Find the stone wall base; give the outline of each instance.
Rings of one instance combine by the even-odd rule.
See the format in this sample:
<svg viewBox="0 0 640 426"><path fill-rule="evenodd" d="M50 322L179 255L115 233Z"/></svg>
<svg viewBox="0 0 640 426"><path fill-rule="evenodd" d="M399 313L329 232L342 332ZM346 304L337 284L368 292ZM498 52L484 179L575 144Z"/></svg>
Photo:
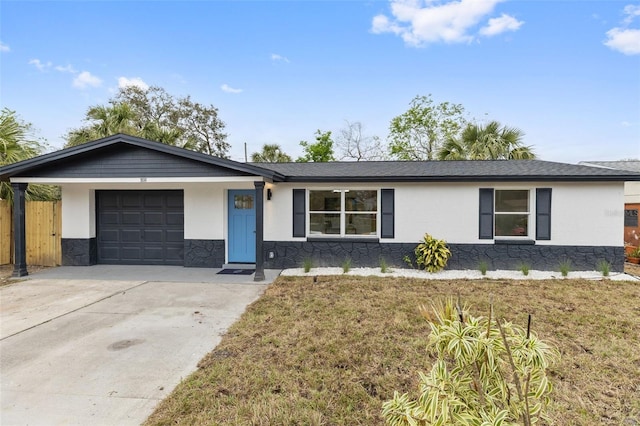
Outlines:
<svg viewBox="0 0 640 426"><path fill-rule="evenodd" d="M624 248L609 246L566 246L503 244L448 244L452 254L446 268L450 270L479 269L479 262L486 262L488 270L506 269L515 271L524 263L534 270L558 271L561 262L569 261L571 270L597 270L597 263L603 260L610 262L612 271L621 273L624 269ZM384 258L389 267L402 268L410 268L403 258L408 255L414 261L413 250L417 244L405 243L361 242L319 242L315 241L295 242L264 241L265 268L301 268L305 259L311 259L314 267L339 266L347 259L351 259L351 267L376 267L380 265L380 259Z"/></svg>
<svg viewBox="0 0 640 426"><path fill-rule="evenodd" d="M184 239L184 267L196 267L219 268L225 263L225 240L204 240Z"/></svg>
<svg viewBox="0 0 640 426"><path fill-rule="evenodd" d="M64 238L61 240L62 260L62 266L84 266L95 265L97 262L97 245L96 238L79 239L73 238Z"/></svg>

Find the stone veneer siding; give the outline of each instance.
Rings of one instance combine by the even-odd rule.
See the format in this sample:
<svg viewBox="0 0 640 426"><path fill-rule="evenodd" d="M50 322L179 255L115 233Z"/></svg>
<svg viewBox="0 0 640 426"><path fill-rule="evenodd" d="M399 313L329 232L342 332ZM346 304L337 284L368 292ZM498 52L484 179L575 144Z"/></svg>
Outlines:
<svg viewBox="0 0 640 426"><path fill-rule="evenodd" d="M71 238L64 238L61 240L62 260L62 266L84 266L95 265L97 262L97 245L96 238L81 239Z"/></svg>
<svg viewBox="0 0 640 426"><path fill-rule="evenodd" d="M204 240L184 239L184 267L199 267L220 268L225 262L225 240Z"/></svg>
<svg viewBox="0 0 640 426"><path fill-rule="evenodd" d="M448 244L452 254L446 268L450 270L477 269L480 261L486 261L489 270L503 269L510 270L517 270L521 264L526 263L533 270L559 270L560 261L569 260L572 270L597 270L598 261L607 260L611 265L611 271L622 272L624 268L624 247L582 246L558 246L527 244ZM417 244L403 243L358 242L341 241L321 242L316 241L292 242L264 241L265 268L288 268L301 267L305 258L312 259L314 266L340 266L346 258L350 258L352 267L379 267L379 260L382 256L390 267L409 268L403 259L407 254L413 259L413 250ZM274 258L270 259L270 252L274 253Z"/></svg>

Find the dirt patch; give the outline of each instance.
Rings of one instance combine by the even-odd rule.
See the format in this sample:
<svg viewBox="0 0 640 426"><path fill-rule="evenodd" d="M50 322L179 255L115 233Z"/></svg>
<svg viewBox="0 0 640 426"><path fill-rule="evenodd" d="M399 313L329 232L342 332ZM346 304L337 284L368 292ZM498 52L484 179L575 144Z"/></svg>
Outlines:
<svg viewBox="0 0 640 426"><path fill-rule="evenodd" d="M625 262L624 271L628 274L636 277L640 277L640 265L627 262Z"/></svg>
<svg viewBox="0 0 640 426"><path fill-rule="evenodd" d="M14 284L23 281L22 279L12 278L12 275L14 267L13 265L0 265L0 287L7 285ZM29 266L28 269L29 273L33 273L41 270L48 269L48 267L36 266Z"/></svg>

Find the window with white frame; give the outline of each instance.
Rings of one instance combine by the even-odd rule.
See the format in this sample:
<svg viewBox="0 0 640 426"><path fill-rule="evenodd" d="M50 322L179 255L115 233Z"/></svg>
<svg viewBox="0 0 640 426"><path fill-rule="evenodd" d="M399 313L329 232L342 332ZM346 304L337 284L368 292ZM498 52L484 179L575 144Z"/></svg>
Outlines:
<svg viewBox="0 0 640 426"><path fill-rule="evenodd" d="M309 234L316 236L326 235L331 236L377 236L378 210L378 190L369 190L335 189L333 190L309 190Z"/></svg>
<svg viewBox="0 0 640 426"><path fill-rule="evenodd" d="M495 190L495 217L494 224L496 237L524 237L529 236L530 216L530 190Z"/></svg>

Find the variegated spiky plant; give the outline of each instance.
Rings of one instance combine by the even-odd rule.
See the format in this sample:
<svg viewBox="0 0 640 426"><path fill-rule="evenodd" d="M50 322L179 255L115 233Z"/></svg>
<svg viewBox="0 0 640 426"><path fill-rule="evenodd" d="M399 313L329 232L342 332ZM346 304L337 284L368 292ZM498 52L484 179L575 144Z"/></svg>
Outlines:
<svg viewBox="0 0 640 426"><path fill-rule="evenodd" d="M529 330L511 323L494 319L491 307L488 317L474 317L468 314L468 309L451 299L444 302L436 303L429 309L423 306L419 309L432 328L428 340L427 349L435 353L437 360L428 374L419 373L420 377L418 399L413 399L406 393L401 395L396 390L392 399L383 404L383 415L388 424L395 426L413 425L470 425L477 426L520 425L531 426L544 418L544 412L552 387L546 376L548 365L558 357L557 351L541 340Z"/></svg>

